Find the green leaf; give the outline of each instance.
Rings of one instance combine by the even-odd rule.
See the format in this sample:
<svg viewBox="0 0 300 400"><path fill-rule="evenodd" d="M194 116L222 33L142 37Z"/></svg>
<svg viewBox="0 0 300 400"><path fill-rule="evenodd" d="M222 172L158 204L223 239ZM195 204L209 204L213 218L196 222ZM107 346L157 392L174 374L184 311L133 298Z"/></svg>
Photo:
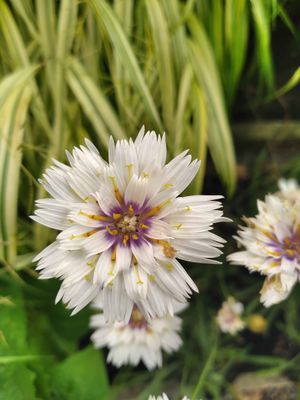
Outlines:
<svg viewBox="0 0 300 400"><path fill-rule="evenodd" d="M225 3L224 27L225 33L225 40L226 46L225 57L220 68L220 72L223 77L223 81L224 89L229 106L232 104L237 88L246 57L247 53L247 49L249 25L248 4L246 0L227 0ZM221 42L222 37L218 38Z"/></svg>
<svg viewBox="0 0 300 400"><path fill-rule="evenodd" d="M221 84L211 46L201 25L195 18L190 18L189 25L193 35L193 40L189 40L190 57L194 72L196 78L205 95L209 121L208 126L208 145L216 168L221 178L227 187L228 194L231 195L235 189L236 181L236 174L235 157L232 136L225 107Z"/></svg>
<svg viewBox="0 0 300 400"><path fill-rule="evenodd" d="M280 88L276 90L276 91L266 98L266 101L270 101L281 96L282 96L292 89L297 86L300 80L300 67L298 67L293 74L289 80Z"/></svg>
<svg viewBox="0 0 300 400"><path fill-rule="evenodd" d="M66 137L68 132L64 124L64 117L67 101L67 91L65 75L66 60L68 59L75 35L77 18L78 5L76 1L68 0L62 0L60 3L60 7L57 24L57 33L56 35L57 41L55 49L55 59L53 63L53 77L49 81L53 92L54 110L54 134L52 142L52 148L51 155L59 159L64 153L67 142Z"/></svg>
<svg viewBox="0 0 300 400"><path fill-rule="evenodd" d="M165 128L167 132L172 132L174 123L174 98L175 94L173 65L171 55L169 29L165 16L158 0L153 0L146 2L146 6L149 18L155 50L155 54L159 78L160 93L163 111Z"/></svg>
<svg viewBox="0 0 300 400"><path fill-rule="evenodd" d="M271 51L271 47L270 20L271 20L268 9L268 2L259 0L250 0L255 27L256 39L256 53L257 63L262 77L264 81L267 85L268 89L272 89L274 81L273 72L273 67Z"/></svg>
<svg viewBox="0 0 300 400"><path fill-rule="evenodd" d="M6 75L4 79L0 83L0 110L12 94L13 91L18 90L22 90L26 84L27 85L28 81L34 74L38 68L37 66L30 66L19 69L11 74Z"/></svg>
<svg viewBox="0 0 300 400"><path fill-rule="evenodd" d="M91 347L85 349L76 353L65 360L54 369L53 376L53 387L54 399L61 400L103 400L108 399L109 390L106 372L105 364L103 360L101 352Z"/></svg>
<svg viewBox="0 0 300 400"><path fill-rule="evenodd" d="M107 33L112 44L115 49L119 54L121 60L127 71L128 77L132 85L139 94L144 103L144 106L156 127L161 131L163 130L161 121L152 96L143 76L132 47L125 34L115 14L107 2L102 0L88 0L87 2L93 7L96 17L100 24L105 26Z"/></svg>
<svg viewBox="0 0 300 400"><path fill-rule="evenodd" d="M7 4L2 0L0 0L0 29L3 34L4 38L6 52L5 53L5 60L11 62L13 71L14 69L22 67L31 67L30 56L27 50L23 37L15 20ZM51 138L52 132L51 127L49 123L45 105L42 100L40 93L39 88L34 79L32 81L32 92L34 93L33 100L33 105L32 109L35 117L46 134Z"/></svg>
<svg viewBox="0 0 300 400"><path fill-rule="evenodd" d="M180 9L180 3L176 0L162 0L160 3L162 4L166 18L168 22L170 33L171 44L172 52L172 62L174 65L177 80L179 80L181 76L183 68L187 66L186 62L187 52L186 41L185 28L183 18L183 14Z"/></svg>
<svg viewBox="0 0 300 400"><path fill-rule="evenodd" d="M109 102L105 97L100 88L92 79L82 65L75 58L71 58L69 63L69 67L67 73L67 80L74 94L93 125L99 137L106 147L108 143L109 135L112 134L115 138L120 139L126 137L125 133L117 118L114 111Z"/></svg>
<svg viewBox="0 0 300 400"><path fill-rule="evenodd" d="M19 363L17 364L21 363L33 361L41 360L45 357L47 357L48 356L43 356L28 354L30 355L11 356L0 356L0 365L12 364Z"/></svg>
<svg viewBox="0 0 300 400"><path fill-rule="evenodd" d="M11 302L6 304L2 303L0 306L0 400L33 400L36 398L34 385L33 383L35 376L33 372L29 370L25 364L28 361L32 361L34 356L28 355L27 336L27 324L26 315L24 307L22 295L20 289L15 282L6 279L0 281L0 289L1 295L9 298Z"/></svg>
<svg viewBox="0 0 300 400"><path fill-rule="evenodd" d="M2 101L2 106L0 110L0 185L1 189L0 198L0 241L0 256L12 265L15 263L17 254L17 243L16 239L17 229L17 206L18 196L19 178L22 154L21 153L21 145L23 141L23 126L27 113L29 102L31 98L31 91L26 86L27 80L33 72L33 68L25 68L18 76L20 83L12 89L10 93L8 92L9 84L13 83L11 76L7 77L0 85L0 105Z"/></svg>
<svg viewBox="0 0 300 400"><path fill-rule="evenodd" d="M183 128L183 124L184 114L186 111L190 93L193 77L193 72L190 64L187 64L182 72L179 87L177 102L175 117L174 140L174 154L178 153L182 150Z"/></svg>

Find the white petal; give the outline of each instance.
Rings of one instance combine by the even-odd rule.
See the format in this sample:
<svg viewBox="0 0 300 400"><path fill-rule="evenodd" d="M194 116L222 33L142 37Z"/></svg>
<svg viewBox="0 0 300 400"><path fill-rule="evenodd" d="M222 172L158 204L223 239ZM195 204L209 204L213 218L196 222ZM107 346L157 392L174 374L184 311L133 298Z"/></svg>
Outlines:
<svg viewBox="0 0 300 400"><path fill-rule="evenodd" d="M145 201L145 198L147 193L146 188L147 186L145 181L141 179L139 179L135 176L132 176L131 180L129 182L125 192L125 203L128 204L132 202L136 203L142 207Z"/></svg>
<svg viewBox="0 0 300 400"><path fill-rule="evenodd" d="M125 290L123 282L123 278L118 275L112 282L103 289L103 308L105 319L108 321L124 321L124 323L128 323L131 315L133 304L132 300L128 296Z"/></svg>
<svg viewBox="0 0 300 400"><path fill-rule="evenodd" d="M144 242L139 243L139 245L132 244L131 248L133 253L136 258L139 265L146 271L150 273L154 270L153 269L157 267L158 265L154 257L153 249L152 245L148 242L146 241L142 241Z"/></svg>
<svg viewBox="0 0 300 400"><path fill-rule="evenodd" d="M169 224L168 224L162 220L153 217L152 219L151 217L151 224L150 228L147 232L147 237L154 239L163 240L171 238L171 230Z"/></svg>
<svg viewBox="0 0 300 400"><path fill-rule="evenodd" d="M103 212L107 215L111 215L113 208L118 207L120 205L115 196L115 194L112 188L107 186L108 185L102 185L100 189L94 195L94 196Z"/></svg>
<svg viewBox="0 0 300 400"><path fill-rule="evenodd" d="M100 255L96 265L95 268L93 276L93 282L94 284L98 284L102 287L107 285L115 276L114 269L114 264L112 260L111 259L111 254L112 254L111 250L107 250L100 254Z"/></svg>
<svg viewBox="0 0 300 400"><path fill-rule="evenodd" d="M148 284L148 277L146 273L142 269L137 266L132 266L131 269L124 272L124 279L125 287L129 297L134 301L139 300L146 297Z"/></svg>
<svg viewBox="0 0 300 400"><path fill-rule="evenodd" d="M104 230L100 230L84 240L83 247L89 256L101 253L110 248L113 244L110 240L108 240L106 233Z"/></svg>

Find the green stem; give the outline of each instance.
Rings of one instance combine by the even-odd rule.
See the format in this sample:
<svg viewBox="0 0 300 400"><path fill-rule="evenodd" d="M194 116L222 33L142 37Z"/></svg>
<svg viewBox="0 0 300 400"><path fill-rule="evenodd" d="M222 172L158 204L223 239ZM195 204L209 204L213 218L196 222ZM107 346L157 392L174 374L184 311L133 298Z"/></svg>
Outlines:
<svg viewBox="0 0 300 400"><path fill-rule="evenodd" d="M201 372L200 373L198 381L196 386L191 397L191 400L200 400L197 397L199 393L202 389L203 385L208 374L211 369L215 359L217 352L217 346L218 348L217 341L216 341L212 348L212 349Z"/></svg>

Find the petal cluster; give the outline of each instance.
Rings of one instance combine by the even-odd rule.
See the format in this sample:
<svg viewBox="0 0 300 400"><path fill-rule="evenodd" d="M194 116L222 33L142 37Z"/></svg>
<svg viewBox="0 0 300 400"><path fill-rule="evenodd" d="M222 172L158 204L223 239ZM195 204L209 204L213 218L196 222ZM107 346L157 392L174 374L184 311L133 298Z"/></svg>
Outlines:
<svg viewBox="0 0 300 400"><path fill-rule="evenodd" d="M181 339L178 333L181 329L181 319L177 316L172 316L168 315L161 318L155 318L148 322L136 306L134 306L132 312L129 322L127 324L120 322L107 322L104 317L102 311L92 316L90 326L95 330L91 337L96 348L108 347L109 351L107 360L117 367L129 364L135 366L141 362L150 370L162 366L162 352L172 353L174 351L178 350L182 343ZM99 298L95 302L95 306L100 309L104 306ZM181 311L183 307L180 303L175 303L175 312Z"/></svg>
<svg viewBox="0 0 300 400"><path fill-rule="evenodd" d="M236 238L239 245L246 249L232 254L227 258L231 263L239 265L244 265L252 272L256 271L266 276L261 292L261 300L266 307L279 302L287 298L293 287L300 277L299 273L300 269L300 189L296 181L292 180L286 180L280 179L279 184L280 189L277 193L267 195L264 201L257 201L258 213L254 218L245 218L246 226L241 227Z"/></svg>
<svg viewBox="0 0 300 400"><path fill-rule="evenodd" d="M165 394L167 393L162 393L162 395L156 396L158 397L151 395L149 396L148 400L169 400L169 397ZM184 400L188 400L190 399L186 396L185 396L181 399Z"/></svg>
<svg viewBox="0 0 300 400"><path fill-rule="evenodd" d="M54 160L54 165L47 169L40 182L52 197L36 201L37 210L32 218L39 223L60 231L55 241L40 253L35 259L38 263L37 269L42 279L59 278L62 282L56 301L62 300L75 313L94 300L101 292L103 296L103 312L106 320L129 322L134 303L148 319L173 313L174 300L183 302L198 288L177 259L200 263L218 263L213 259L219 256L224 241L211 232L214 223L226 220L222 215L220 196L179 196L193 179L199 168L200 163L184 152L166 164L166 147L165 138L142 129L135 140L110 141L108 162L104 161L93 144L87 140L85 146L75 147L72 153L67 153L69 166Z"/></svg>
<svg viewBox="0 0 300 400"><path fill-rule="evenodd" d="M245 328L245 323L241 317L244 310L244 307L242 303L237 301L232 297L230 297L222 303L222 306L218 312L216 319L219 327L222 332L227 333L234 335Z"/></svg>

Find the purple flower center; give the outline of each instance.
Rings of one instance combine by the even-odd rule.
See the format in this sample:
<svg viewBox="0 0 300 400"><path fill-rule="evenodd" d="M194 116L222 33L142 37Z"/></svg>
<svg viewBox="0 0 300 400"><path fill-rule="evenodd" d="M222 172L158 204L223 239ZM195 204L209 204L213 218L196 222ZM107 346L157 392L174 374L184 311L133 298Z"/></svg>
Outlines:
<svg viewBox="0 0 300 400"><path fill-rule="evenodd" d="M134 306L132 312L129 322L130 323L128 323L131 329L141 329L150 330L149 325L145 318L138 308L136 307L138 306Z"/></svg>
<svg viewBox="0 0 300 400"><path fill-rule="evenodd" d="M112 209L105 224L105 228L107 232L108 238L110 240L114 243L118 243L124 246L130 245L132 244L137 245L141 244L145 237L151 226L151 210L148 208L142 207L137 204L132 202L132 203L121 205Z"/></svg>
<svg viewBox="0 0 300 400"><path fill-rule="evenodd" d="M292 260L297 259L300 263L300 227L298 227L295 231L291 232L290 236L286 236L284 239L280 240L274 236L271 241L270 245L274 250L271 254L277 258L279 258L284 257L290 260Z"/></svg>

